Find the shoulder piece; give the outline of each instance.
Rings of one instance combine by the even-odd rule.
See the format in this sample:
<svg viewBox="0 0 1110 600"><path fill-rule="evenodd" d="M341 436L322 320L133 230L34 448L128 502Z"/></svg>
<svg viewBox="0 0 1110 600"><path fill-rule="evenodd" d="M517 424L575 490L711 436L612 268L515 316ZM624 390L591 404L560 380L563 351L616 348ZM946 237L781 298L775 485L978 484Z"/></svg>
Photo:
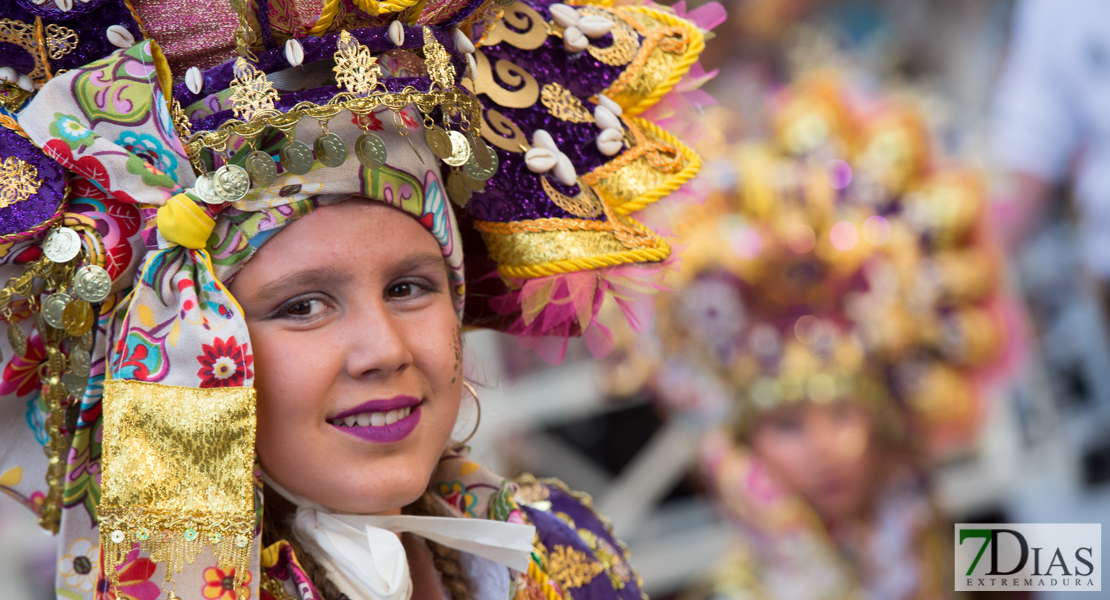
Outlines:
<svg viewBox="0 0 1110 600"><path fill-rule="evenodd" d="M517 594L529 597L542 590L542 595L536 595L537 600L619 599L626 600L646 599L641 590L641 578L631 567L627 547L614 536L609 521L594 511L591 498L586 494L572 491L561 481L554 479L537 479L529 474L515 480L516 491L513 498L525 519L537 528L537 538L528 577L539 589L518 589Z"/></svg>

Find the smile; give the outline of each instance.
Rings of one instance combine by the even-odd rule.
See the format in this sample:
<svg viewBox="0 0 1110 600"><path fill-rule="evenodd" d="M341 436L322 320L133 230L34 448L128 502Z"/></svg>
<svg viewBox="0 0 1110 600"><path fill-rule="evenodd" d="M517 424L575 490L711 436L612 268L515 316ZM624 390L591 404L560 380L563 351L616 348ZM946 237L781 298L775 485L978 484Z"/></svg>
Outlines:
<svg viewBox="0 0 1110 600"><path fill-rule="evenodd" d="M408 407L385 412L361 413L330 421L331 424L338 427L364 427L368 426L379 427L392 424L409 416L413 412L413 407Z"/></svg>
<svg viewBox="0 0 1110 600"><path fill-rule="evenodd" d="M345 433L373 443L394 443L403 440L416 428L421 416L420 400L409 396L399 396L389 400L377 400L368 402L327 419L328 423Z"/></svg>

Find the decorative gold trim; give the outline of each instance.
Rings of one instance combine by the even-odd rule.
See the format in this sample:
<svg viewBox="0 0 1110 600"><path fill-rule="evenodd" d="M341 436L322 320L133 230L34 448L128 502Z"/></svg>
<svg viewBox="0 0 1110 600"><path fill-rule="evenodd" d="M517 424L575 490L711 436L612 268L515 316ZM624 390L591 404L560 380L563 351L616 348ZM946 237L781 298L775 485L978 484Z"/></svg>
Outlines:
<svg viewBox="0 0 1110 600"><path fill-rule="evenodd" d="M551 115L564 121L575 123L585 123L594 122L594 117L578 98L560 84L552 82L546 84L542 87L540 96L543 104Z"/></svg>
<svg viewBox="0 0 1110 600"><path fill-rule="evenodd" d="M35 68L27 76L31 79L37 81L47 76L47 66L41 62L44 54L39 46L36 29L36 25L13 19L0 19L0 42L16 45L24 49L35 58Z"/></svg>
<svg viewBox="0 0 1110 600"><path fill-rule="evenodd" d="M377 86L382 73L375 57L371 54L369 49L360 43L345 29L340 35L337 44L337 50L334 55L335 63L333 70L336 74L337 83L348 91L358 96L364 96L370 93Z"/></svg>
<svg viewBox="0 0 1110 600"><path fill-rule="evenodd" d="M580 180L578 181L579 193L572 197L561 193L554 189L546 176L541 175L540 178L542 187L546 195L558 206L564 210L576 216L584 218L593 218L601 215L603 211L602 202L590 186L586 185Z"/></svg>
<svg viewBox="0 0 1110 600"><path fill-rule="evenodd" d="M71 52L77 47L79 40L75 30L57 24L51 23L46 26L45 30L46 44L49 57L55 60L60 59Z"/></svg>
<svg viewBox="0 0 1110 600"><path fill-rule="evenodd" d="M229 98L233 106L233 114L237 117L241 117L251 120L256 114L274 112L278 94L264 72L257 70L246 58L240 57L235 61L234 70L235 77L230 85L231 94Z"/></svg>
<svg viewBox="0 0 1110 600"><path fill-rule="evenodd" d="M38 171L34 166L16 157L8 156L0 165L0 208L5 208L22 201L37 193L43 182L38 176Z"/></svg>
<svg viewBox="0 0 1110 600"><path fill-rule="evenodd" d="M668 13L641 6L622 6L615 8L582 8L581 11L598 11L609 18L626 23L639 31L644 36L636 57L622 74L603 93L623 107L625 116L635 116L646 110L671 90L689 70L704 49L704 36L698 28L689 22Z"/></svg>
<svg viewBox="0 0 1110 600"><path fill-rule="evenodd" d="M606 204L612 207L614 212L621 215L627 215L640 210L677 189L700 171L701 163L698 155L672 135L650 122L636 117L621 117L627 128L626 138L630 138L629 149L581 177L583 181L594 188Z"/></svg>

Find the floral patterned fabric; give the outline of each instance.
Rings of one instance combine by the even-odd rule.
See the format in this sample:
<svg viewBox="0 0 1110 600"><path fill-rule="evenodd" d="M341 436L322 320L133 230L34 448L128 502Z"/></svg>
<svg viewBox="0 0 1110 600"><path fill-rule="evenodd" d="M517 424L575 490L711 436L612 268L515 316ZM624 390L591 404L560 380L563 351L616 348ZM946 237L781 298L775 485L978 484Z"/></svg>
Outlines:
<svg viewBox="0 0 1110 600"><path fill-rule="evenodd" d="M641 600L639 577L631 567L627 550L614 536L604 519L593 511L589 497L572 492L556 480L539 480L526 476L514 481L502 478L470 461L466 450L446 452L432 478L440 515L461 518L481 518L535 525L537 532L531 564L527 573L514 572L501 565L489 564L508 573L510 600ZM284 600L276 595L273 586L278 586L285 595L296 600L318 600L320 596L289 545L282 541L261 551L262 576L272 581L260 591L262 600ZM502 600L498 598L487 598L479 593L477 600ZM463 560L464 567L473 563Z"/></svg>

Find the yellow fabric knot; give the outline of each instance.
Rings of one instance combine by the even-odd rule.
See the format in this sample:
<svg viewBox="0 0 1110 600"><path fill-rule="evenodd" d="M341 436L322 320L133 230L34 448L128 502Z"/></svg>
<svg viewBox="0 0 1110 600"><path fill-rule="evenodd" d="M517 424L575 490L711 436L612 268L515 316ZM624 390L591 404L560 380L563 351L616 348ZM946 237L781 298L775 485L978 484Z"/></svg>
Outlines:
<svg viewBox="0 0 1110 600"><path fill-rule="evenodd" d="M206 213L188 193L180 193L169 199L166 204L158 209L156 222L158 229L167 241L192 249L204 249L216 223Z"/></svg>

